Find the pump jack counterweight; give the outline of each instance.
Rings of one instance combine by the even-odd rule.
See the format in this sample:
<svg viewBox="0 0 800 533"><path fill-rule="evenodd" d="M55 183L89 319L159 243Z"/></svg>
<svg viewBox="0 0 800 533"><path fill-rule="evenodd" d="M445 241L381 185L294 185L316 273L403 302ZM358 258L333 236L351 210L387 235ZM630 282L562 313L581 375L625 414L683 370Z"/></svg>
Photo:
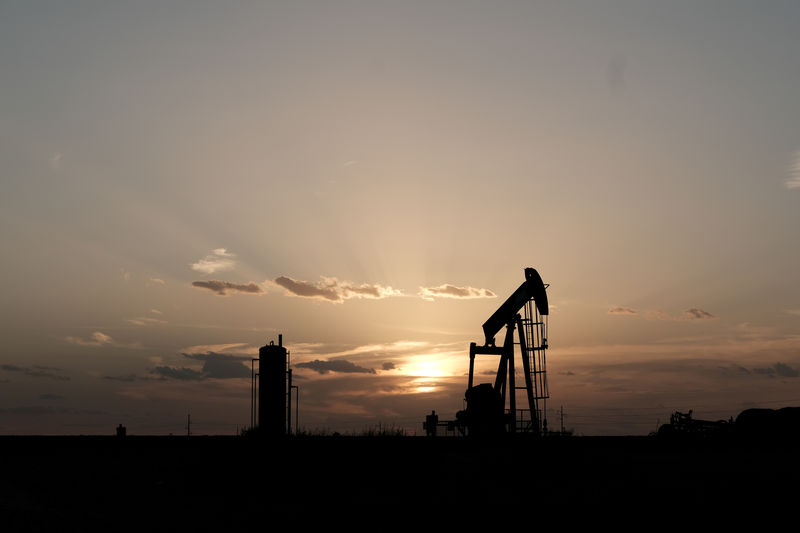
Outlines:
<svg viewBox="0 0 800 533"><path fill-rule="evenodd" d="M486 435L523 432L540 435L547 430L546 411L546 400L549 396L546 378L547 320L549 309L545 286L535 268L526 268L524 282L495 312L483 325L484 343L481 347L474 342L470 344L470 356L468 386L465 393L466 409L457 413L455 425L463 435ZM474 384L475 355L498 355L500 359L494 383ZM520 346L522 365L525 383L524 387L517 387L515 383L515 343ZM528 409L517 409L516 392L520 389L525 389ZM496 346L495 337L505 325L506 331L503 346ZM518 344L514 340L514 330L519 338Z"/></svg>

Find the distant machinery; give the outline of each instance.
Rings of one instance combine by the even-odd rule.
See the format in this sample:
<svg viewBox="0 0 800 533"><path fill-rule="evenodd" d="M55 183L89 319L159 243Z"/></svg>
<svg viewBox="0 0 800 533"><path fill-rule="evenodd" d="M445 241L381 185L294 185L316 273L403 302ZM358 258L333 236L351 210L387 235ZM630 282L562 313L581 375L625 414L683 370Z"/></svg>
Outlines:
<svg viewBox="0 0 800 533"><path fill-rule="evenodd" d="M545 285L535 268L526 268L524 282L497 310L483 325L484 343L481 347L474 342L470 344L470 360L468 386L465 393L466 409L457 413L454 424L463 435L488 435L522 432L537 435L547 432L546 401L549 396L546 377L547 321L549 309ZM474 384L475 355L498 355L500 359L494 383ZM516 386L514 344L519 345L525 386ZM517 407L517 390L524 390L528 409ZM506 330L503 346L496 346L495 337L504 326ZM518 342L513 341L516 329Z"/></svg>
<svg viewBox="0 0 800 533"><path fill-rule="evenodd" d="M710 421L697 419L693 418L693 410L689 410L686 414L678 411L673 412L670 417L670 423L662 425L658 431L658 435L662 436L666 436L678 434L685 435L691 434L704 435L727 433L733 427L734 419L726 420Z"/></svg>
<svg viewBox="0 0 800 533"><path fill-rule="evenodd" d="M292 407L292 392L294 388L296 401L294 407L295 429L297 425L297 404L299 400L299 387L292 385L292 370L290 366L290 354L282 344L282 334L279 334L278 346L272 341L259 349L259 357L251 360L251 429L257 429L259 434L272 437L280 437L291 433ZM254 364L258 363L257 372Z"/></svg>
<svg viewBox="0 0 800 533"><path fill-rule="evenodd" d="M706 437L733 436L749 439L789 439L795 442L800 436L800 407L785 407L778 409L752 408L744 410L734 419L711 421L694 419L692 409L685 413L676 411L671 415L669 423L661 425L656 434L660 437Z"/></svg>

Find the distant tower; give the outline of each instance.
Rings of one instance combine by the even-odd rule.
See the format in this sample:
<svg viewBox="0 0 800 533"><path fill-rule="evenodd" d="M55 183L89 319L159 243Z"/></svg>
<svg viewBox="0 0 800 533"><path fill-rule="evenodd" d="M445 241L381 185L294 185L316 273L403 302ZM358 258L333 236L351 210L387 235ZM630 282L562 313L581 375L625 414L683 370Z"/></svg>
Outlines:
<svg viewBox="0 0 800 533"><path fill-rule="evenodd" d="M279 335L279 342L277 346L272 341L259 349L259 371L258 414L260 431L265 435L278 437L286 435L287 409L287 351L282 345L282 335Z"/></svg>

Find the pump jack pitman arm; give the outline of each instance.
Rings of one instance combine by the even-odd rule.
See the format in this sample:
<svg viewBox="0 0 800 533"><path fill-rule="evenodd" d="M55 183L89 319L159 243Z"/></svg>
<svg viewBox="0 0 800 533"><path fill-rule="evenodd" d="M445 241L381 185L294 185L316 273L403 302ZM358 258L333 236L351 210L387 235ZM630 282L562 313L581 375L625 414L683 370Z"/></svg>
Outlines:
<svg viewBox="0 0 800 533"><path fill-rule="evenodd" d="M495 346L495 335L506 325L513 322L520 309L533 297L539 314L544 315L549 315L548 302L544 284L538 272L533 268L525 268L526 280L520 286L495 312L483 325L485 337L485 346Z"/></svg>

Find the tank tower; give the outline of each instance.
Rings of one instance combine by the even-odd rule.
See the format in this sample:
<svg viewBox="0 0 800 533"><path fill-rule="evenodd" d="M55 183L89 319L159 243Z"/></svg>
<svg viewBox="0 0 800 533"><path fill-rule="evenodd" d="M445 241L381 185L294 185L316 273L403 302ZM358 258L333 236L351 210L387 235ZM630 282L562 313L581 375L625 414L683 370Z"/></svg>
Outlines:
<svg viewBox="0 0 800 533"><path fill-rule="evenodd" d="M297 386L292 385L292 370L290 366L290 353L283 345L281 333L276 346L273 340L259 349L259 357L251 360L251 429L258 427L259 434L270 437L281 437L292 433L291 425L293 409L292 402L292 390L299 396L299 390ZM297 400L294 407L295 423L296 428L297 414ZM254 362L259 366L256 370Z"/></svg>

